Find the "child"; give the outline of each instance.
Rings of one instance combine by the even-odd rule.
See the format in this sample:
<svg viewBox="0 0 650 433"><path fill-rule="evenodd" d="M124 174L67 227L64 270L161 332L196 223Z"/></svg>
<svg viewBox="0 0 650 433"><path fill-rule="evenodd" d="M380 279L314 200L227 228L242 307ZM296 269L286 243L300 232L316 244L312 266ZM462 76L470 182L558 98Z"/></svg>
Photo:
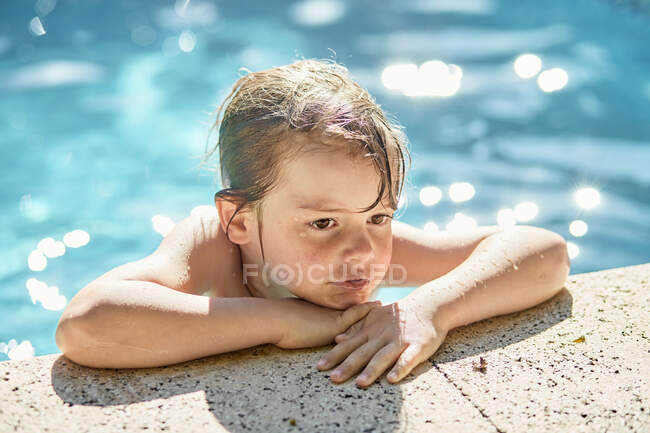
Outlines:
<svg viewBox="0 0 650 433"><path fill-rule="evenodd" d="M362 370L355 383L367 387L389 369L388 382L396 383L436 352L450 329L490 317L526 309L548 299L562 288L570 267L564 238L552 232L531 226L484 226L464 231L427 232L392 219L402 190L408 153L405 137L394 123L390 122L369 94L347 76L347 69L333 62L308 60L249 74L240 79L219 109L215 126L219 128L218 144L203 159L207 160L218 148L223 189L214 196L219 217L191 216L178 223L149 257L114 268L87 285L72 299L61 317L56 334L57 345L69 359L87 366L113 368L161 366L268 343L284 348L305 348L337 343L316 366L321 369L337 368L330 378L339 384ZM408 296L388 306L368 301L380 283L416 287Z"/></svg>

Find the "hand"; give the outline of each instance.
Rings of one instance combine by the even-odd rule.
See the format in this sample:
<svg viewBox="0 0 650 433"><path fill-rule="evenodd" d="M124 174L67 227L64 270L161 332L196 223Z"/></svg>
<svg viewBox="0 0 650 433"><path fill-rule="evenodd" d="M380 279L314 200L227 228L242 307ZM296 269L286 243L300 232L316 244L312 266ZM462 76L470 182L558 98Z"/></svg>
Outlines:
<svg viewBox="0 0 650 433"><path fill-rule="evenodd" d="M291 298L283 298L282 303L283 307L280 312L284 319L284 327L281 338L275 345L281 348L292 349L320 346L332 343L336 335L343 332L368 314L371 309L380 305L380 301L369 302L355 305L344 310L338 310L317 305L301 299Z"/></svg>
<svg viewBox="0 0 650 433"><path fill-rule="evenodd" d="M342 383L365 366L362 374L358 376L356 384L363 387L372 384L384 371L393 366L386 379L391 383L397 383L419 364L433 355L445 339L448 329L440 320L434 320L436 309L414 299L404 298L398 302L381 307L374 308L361 320L348 329L345 333L334 337L337 345L319 361L317 367L323 371L338 365L337 369L329 377L336 383Z"/></svg>

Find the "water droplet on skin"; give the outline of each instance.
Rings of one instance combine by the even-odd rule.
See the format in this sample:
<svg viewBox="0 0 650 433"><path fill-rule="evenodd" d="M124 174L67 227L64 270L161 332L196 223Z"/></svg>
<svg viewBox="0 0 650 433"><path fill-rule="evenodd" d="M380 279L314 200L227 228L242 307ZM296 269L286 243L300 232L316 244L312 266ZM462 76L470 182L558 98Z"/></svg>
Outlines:
<svg viewBox="0 0 650 433"><path fill-rule="evenodd" d="M544 255L542 254L540 254L540 258L543 259L544 259Z"/></svg>
<svg viewBox="0 0 650 433"><path fill-rule="evenodd" d="M518 270L518 266L515 264L513 264L514 268L514 270Z"/></svg>

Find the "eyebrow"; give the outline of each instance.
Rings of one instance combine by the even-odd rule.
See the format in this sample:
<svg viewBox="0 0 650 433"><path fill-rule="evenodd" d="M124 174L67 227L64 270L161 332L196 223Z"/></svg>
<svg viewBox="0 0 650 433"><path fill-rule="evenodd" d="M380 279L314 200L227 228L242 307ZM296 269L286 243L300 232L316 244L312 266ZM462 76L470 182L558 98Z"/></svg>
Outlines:
<svg viewBox="0 0 650 433"><path fill-rule="evenodd" d="M314 203L304 203L300 205L297 209L303 209L322 212L343 212L350 213L349 209L335 208L327 208L327 204L320 202L316 202ZM388 209L396 210L389 206Z"/></svg>

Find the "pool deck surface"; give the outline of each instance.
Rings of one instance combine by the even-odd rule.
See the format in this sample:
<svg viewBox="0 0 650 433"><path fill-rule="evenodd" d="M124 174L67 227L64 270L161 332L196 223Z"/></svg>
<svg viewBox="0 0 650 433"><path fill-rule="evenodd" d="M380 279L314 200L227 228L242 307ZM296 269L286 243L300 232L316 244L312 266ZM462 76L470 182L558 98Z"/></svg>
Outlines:
<svg viewBox="0 0 650 433"><path fill-rule="evenodd" d="M437 432L650 432L650 314L650 263L641 265L569 276L565 288L549 301L524 311L485 320L452 330L435 355L395 386L387 383L384 376L367 389L357 388L353 378L338 386L329 381L329 372L318 372L314 364L330 347L302 350L284 350L267 345L160 368L134 369L95 369L78 366L59 353L20 361L0 362L0 432L131 432L135 431L200 432ZM486 368L476 370L482 356Z"/></svg>

